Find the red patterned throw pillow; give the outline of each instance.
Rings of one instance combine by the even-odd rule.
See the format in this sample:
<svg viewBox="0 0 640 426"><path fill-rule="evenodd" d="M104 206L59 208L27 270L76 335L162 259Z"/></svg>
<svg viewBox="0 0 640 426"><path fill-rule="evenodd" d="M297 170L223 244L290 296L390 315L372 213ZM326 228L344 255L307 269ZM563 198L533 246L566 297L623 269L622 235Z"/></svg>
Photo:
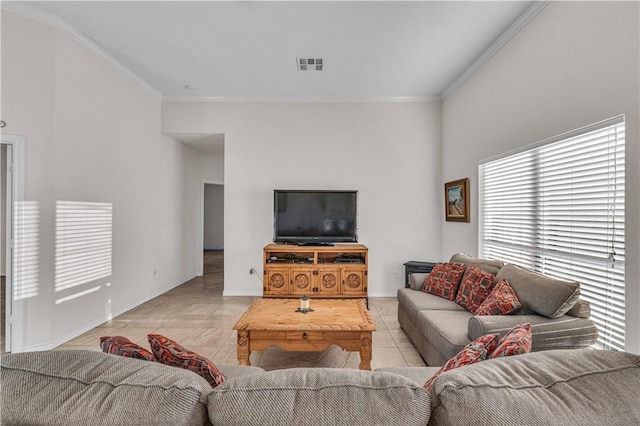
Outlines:
<svg viewBox="0 0 640 426"><path fill-rule="evenodd" d="M422 291L429 293L451 300L455 299L456 291L457 289L465 269L465 263L437 263L433 268L427 277L422 287Z"/></svg>
<svg viewBox="0 0 640 426"><path fill-rule="evenodd" d="M497 334L491 334L482 336L465 346L465 348L452 358L445 363L423 386L427 391L431 390L436 379L440 375L445 372L460 367L476 363L486 359L497 347L500 336Z"/></svg>
<svg viewBox="0 0 640 426"><path fill-rule="evenodd" d="M482 270L475 265L471 265L467 270L464 275L456 296L455 302L464 307L470 312L475 313L478 308L491 292L494 276L491 274Z"/></svg>
<svg viewBox="0 0 640 426"><path fill-rule="evenodd" d="M100 338L100 346L103 352L126 357L156 362L156 359L153 354L144 348L132 342L128 338L121 336L105 336Z"/></svg>
<svg viewBox="0 0 640 426"><path fill-rule="evenodd" d="M503 357L522 354L530 352L532 347L532 339L530 323L523 323L515 326L501 338L496 349L491 353L490 357L493 358Z"/></svg>
<svg viewBox="0 0 640 426"><path fill-rule="evenodd" d="M510 314L520 309L521 304L514 289L509 285L508 281L501 279L494 287L489 295L481 304L474 313L476 315L505 315Z"/></svg>
<svg viewBox="0 0 640 426"><path fill-rule="evenodd" d="M174 341L168 338L158 334L149 334L147 337L156 360L167 365L187 369L201 376L207 380L212 387L222 384L226 379L222 372L208 359L183 347Z"/></svg>

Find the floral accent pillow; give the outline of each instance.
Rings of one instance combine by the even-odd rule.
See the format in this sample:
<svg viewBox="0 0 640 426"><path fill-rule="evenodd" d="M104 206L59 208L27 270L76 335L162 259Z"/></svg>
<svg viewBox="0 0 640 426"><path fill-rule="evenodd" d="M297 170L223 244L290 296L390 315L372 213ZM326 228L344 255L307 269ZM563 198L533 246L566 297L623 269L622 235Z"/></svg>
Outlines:
<svg viewBox="0 0 640 426"><path fill-rule="evenodd" d="M128 338L121 336L104 336L100 338L100 347L104 353L112 354L132 358L155 362L156 360L153 354L144 348L132 342Z"/></svg>
<svg viewBox="0 0 640 426"><path fill-rule="evenodd" d="M431 390L436 379L443 373L450 370L467 365L473 364L481 361L487 359L489 355L496 349L500 337L499 334L490 334L488 335L482 336L465 346L465 348L444 364L423 386L427 391Z"/></svg>
<svg viewBox="0 0 640 426"><path fill-rule="evenodd" d="M532 346L532 339L530 323L521 323L514 327L501 338L496 349L491 353L490 357L493 358L503 357L517 355L531 352Z"/></svg>
<svg viewBox="0 0 640 426"><path fill-rule="evenodd" d="M475 313L477 309L488 296L491 292L494 278L494 275L484 271L472 264L467 270L464 275L455 299L455 302L464 307L470 312Z"/></svg>
<svg viewBox="0 0 640 426"><path fill-rule="evenodd" d="M494 286L491 292L475 311L474 315L506 315L517 311L522 306L515 291L506 280L502 279Z"/></svg>
<svg viewBox="0 0 640 426"><path fill-rule="evenodd" d="M207 358L189 350L183 347L174 341L168 338L158 334L149 334L147 337L156 360L167 365L183 368L194 372L207 380L212 387L216 387L224 382L226 378L220 370Z"/></svg>
<svg viewBox="0 0 640 426"><path fill-rule="evenodd" d="M433 268L427 277L422 287L422 291L429 293L451 300L455 298L457 289L461 278L465 270L465 263L437 263Z"/></svg>

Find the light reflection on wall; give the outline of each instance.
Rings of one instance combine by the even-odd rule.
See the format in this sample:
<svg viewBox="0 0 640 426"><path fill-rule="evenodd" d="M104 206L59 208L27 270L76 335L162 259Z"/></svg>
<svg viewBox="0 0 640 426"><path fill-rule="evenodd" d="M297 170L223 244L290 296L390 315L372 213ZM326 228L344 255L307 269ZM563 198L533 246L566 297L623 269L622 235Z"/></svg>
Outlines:
<svg viewBox="0 0 640 426"><path fill-rule="evenodd" d="M72 294L72 295L60 298L55 301L55 304L60 304L69 301L100 290L101 286L100 285L95 287Z"/></svg>
<svg viewBox="0 0 640 426"><path fill-rule="evenodd" d="M112 203L56 201L55 264L55 288L56 292L82 285L112 275L112 242L113 210ZM99 290L101 286L97 286L56 300L56 305Z"/></svg>
<svg viewBox="0 0 640 426"><path fill-rule="evenodd" d="M17 201L14 205L14 263L13 267L14 293L14 300L24 299L37 296L39 293L39 235L40 215L39 202L35 201Z"/></svg>

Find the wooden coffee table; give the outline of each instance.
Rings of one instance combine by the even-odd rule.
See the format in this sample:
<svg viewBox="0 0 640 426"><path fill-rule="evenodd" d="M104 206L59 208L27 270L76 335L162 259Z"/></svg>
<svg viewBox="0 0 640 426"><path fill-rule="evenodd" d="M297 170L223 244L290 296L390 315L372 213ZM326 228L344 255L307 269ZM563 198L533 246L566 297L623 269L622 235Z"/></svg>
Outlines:
<svg viewBox="0 0 640 426"><path fill-rule="evenodd" d="M299 299L258 299L248 308L233 328L237 333L237 354L240 365L250 365L249 357L252 350L266 350L269 346L276 345L287 351L322 351L334 343L346 351L359 351L361 359L359 369L371 370L372 344L372 333L376 328L362 300L358 299L311 299L311 311L305 314L295 310L299 307Z"/></svg>

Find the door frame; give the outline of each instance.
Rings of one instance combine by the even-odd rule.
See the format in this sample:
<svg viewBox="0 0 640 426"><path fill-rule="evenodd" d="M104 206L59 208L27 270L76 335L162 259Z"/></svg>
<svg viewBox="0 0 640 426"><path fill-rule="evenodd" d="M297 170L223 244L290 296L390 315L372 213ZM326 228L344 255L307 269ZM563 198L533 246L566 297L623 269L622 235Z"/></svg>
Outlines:
<svg viewBox="0 0 640 426"><path fill-rule="evenodd" d="M22 340L22 323L17 313L22 311L22 302L14 299L14 278L18 260L14 258L13 253L15 237L15 205L24 199L23 175L24 165L24 150L25 138L21 136L2 133L0 143L9 147L12 155L12 164L7 169L7 176L11 175L11 184L7 181L7 211L2 213L6 221L5 247L6 291L5 318L6 323L5 342L5 351L10 352L20 348L16 343Z"/></svg>

